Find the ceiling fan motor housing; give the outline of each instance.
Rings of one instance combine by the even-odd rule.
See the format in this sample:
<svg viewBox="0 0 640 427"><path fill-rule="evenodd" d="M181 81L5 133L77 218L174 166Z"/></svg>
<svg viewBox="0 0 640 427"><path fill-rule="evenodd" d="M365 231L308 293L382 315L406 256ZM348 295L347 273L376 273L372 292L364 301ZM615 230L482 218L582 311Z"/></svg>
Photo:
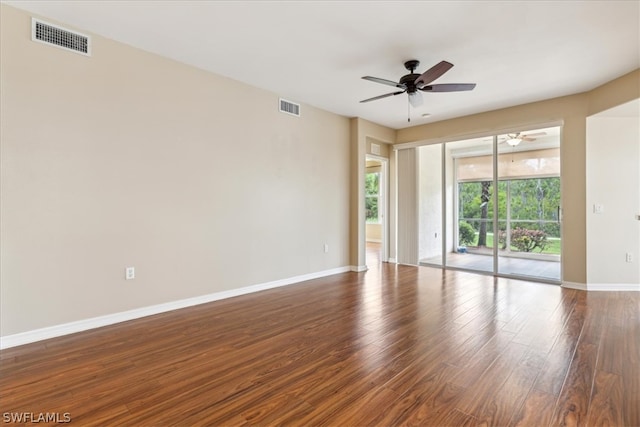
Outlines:
<svg viewBox="0 0 640 427"><path fill-rule="evenodd" d="M417 86L415 84L416 79L420 76L420 74L412 73L404 76L400 79L399 83L405 85L407 89L407 92L412 93L416 91L417 90Z"/></svg>
<svg viewBox="0 0 640 427"><path fill-rule="evenodd" d="M416 60L409 60L404 63L405 68L411 72L411 74L408 74L402 77L398 83L403 84L407 87L407 93L413 93L417 91L417 88L414 83L416 79L421 75L414 73L414 70L418 68L420 61Z"/></svg>

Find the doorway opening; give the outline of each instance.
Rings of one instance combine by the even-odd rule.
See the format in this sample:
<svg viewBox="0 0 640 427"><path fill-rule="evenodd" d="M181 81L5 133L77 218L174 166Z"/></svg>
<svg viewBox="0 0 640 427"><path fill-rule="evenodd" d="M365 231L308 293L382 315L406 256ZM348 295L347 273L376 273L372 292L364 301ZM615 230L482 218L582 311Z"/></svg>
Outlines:
<svg viewBox="0 0 640 427"><path fill-rule="evenodd" d="M366 265L370 268L375 265L388 261L388 232L387 209L388 179L388 159L378 156L366 155L365 182L365 226L366 248Z"/></svg>

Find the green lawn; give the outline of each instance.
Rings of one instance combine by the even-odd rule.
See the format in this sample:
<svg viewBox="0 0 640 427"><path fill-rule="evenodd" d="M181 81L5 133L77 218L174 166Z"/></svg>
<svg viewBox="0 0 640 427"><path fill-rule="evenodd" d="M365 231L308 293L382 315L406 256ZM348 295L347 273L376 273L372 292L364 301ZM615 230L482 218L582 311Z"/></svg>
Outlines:
<svg viewBox="0 0 640 427"><path fill-rule="evenodd" d="M553 254L560 255L561 251L561 239L559 238L547 237L547 245L544 251L540 252L539 249L535 249L532 253ZM493 233L487 233L487 247L493 247ZM512 246L511 249L512 251L517 252L516 248ZM478 236L478 233L475 235ZM476 241L477 243L477 236Z"/></svg>

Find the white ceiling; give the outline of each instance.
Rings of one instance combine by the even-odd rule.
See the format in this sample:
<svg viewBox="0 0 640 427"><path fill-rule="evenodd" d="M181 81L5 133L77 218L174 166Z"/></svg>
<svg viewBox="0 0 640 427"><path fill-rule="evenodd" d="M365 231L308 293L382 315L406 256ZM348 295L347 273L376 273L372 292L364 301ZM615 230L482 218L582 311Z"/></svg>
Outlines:
<svg viewBox="0 0 640 427"><path fill-rule="evenodd" d="M85 31L91 32L271 91L290 100L308 104L349 117L360 117L395 129L586 91L640 67L640 1L308 1L148 1L2 1ZM409 59L420 59L419 74L444 59L456 65L434 83L478 83L475 91L455 93L424 93L424 106L411 110L412 122L407 124L407 99L405 94L363 104L359 100L394 91L392 87L362 80L365 74L397 81L406 72L402 64Z"/></svg>

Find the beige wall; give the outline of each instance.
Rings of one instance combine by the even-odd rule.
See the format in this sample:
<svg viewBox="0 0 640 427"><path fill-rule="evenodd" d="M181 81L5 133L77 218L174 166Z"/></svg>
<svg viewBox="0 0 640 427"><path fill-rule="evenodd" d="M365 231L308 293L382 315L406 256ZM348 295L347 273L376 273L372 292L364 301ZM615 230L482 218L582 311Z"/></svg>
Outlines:
<svg viewBox="0 0 640 427"><path fill-rule="evenodd" d="M1 336L7 335L118 312L336 268L349 265L350 120L303 104L301 119L277 112L278 95L95 36L91 58L30 41L30 15L2 4L1 15L1 229ZM124 281L125 266L136 266L136 280ZM324 253L323 244L329 244L329 253Z"/></svg>
<svg viewBox="0 0 640 427"><path fill-rule="evenodd" d="M366 241L371 242L381 242L382 236L382 228L381 224L370 223L366 223Z"/></svg>
<svg viewBox="0 0 640 427"><path fill-rule="evenodd" d="M622 285L631 288L634 284L636 289L640 289L640 265L638 258L640 251L640 223L636 217L640 212L640 117L615 117L588 117L587 128L587 286L603 288ZM593 207L596 204L603 206L603 213L595 213ZM626 253L632 254L633 262L626 262Z"/></svg>
<svg viewBox="0 0 640 427"><path fill-rule="evenodd" d="M562 156L561 170L562 176L563 211L563 277L564 282L586 284L586 116L640 97L640 69L630 73L589 92L468 116L400 130L397 131L397 144L424 141L450 141L458 139L464 139L470 135L493 134L505 129L532 129L541 124L563 122L561 150Z"/></svg>
<svg viewBox="0 0 640 427"><path fill-rule="evenodd" d="M375 155L380 157L389 158L389 154L391 150L390 148L391 144L387 142L380 141L370 137L366 137L366 153L370 155ZM378 154L374 153L373 150L372 144L378 145L379 152Z"/></svg>

